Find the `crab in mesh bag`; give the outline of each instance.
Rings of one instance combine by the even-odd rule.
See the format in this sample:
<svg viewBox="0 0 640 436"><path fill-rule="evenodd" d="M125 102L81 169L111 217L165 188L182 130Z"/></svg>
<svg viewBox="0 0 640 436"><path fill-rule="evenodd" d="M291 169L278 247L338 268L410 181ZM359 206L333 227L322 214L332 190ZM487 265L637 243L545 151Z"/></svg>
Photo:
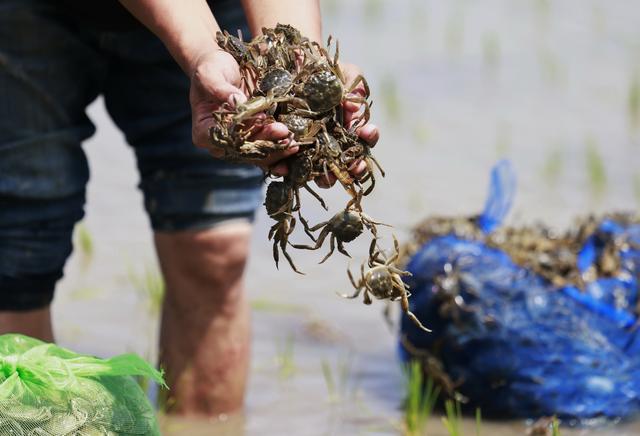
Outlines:
<svg viewBox="0 0 640 436"><path fill-rule="evenodd" d="M37 436L160 435L155 412L145 394L132 376L146 377L164 386L162 374L136 355L126 354L107 359L102 359L78 354L58 346L17 334L0 335L0 435Z"/></svg>

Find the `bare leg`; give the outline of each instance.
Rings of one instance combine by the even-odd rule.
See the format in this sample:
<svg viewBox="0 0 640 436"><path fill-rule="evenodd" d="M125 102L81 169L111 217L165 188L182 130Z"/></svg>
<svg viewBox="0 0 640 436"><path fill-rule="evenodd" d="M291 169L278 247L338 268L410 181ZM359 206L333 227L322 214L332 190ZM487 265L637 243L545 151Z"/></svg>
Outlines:
<svg viewBox="0 0 640 436"><path fill-rule="evenodd" d="M54 342L51 319L50 308L46 308L27 311L20 311L10 312L6 311L0 312L0 334L11 333L18 333L33 337L48 342Z"/></svg>
<svg viewBox="0 0 640 436"><path fill-rule="evenodd" d="M213 229L189 232L155 233L156 246L167 285L167 293L163 309L160 345L161 366L166 369L167 381L171 389L166 405L168 412L182 415L208 417L240 410L243 405L250 351L250 314L244 290L243 276L249 249L250 227L248 223L231 223Z"/></svg>

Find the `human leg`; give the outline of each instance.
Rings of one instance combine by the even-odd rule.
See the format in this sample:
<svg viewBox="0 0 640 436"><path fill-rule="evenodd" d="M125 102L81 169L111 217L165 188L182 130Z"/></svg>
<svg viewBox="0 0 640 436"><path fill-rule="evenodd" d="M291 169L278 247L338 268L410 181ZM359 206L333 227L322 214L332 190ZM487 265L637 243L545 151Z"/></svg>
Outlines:
<svg viewBox="0 0 640 436"><path fill-rule="evenodd" d="M84 109L97 93L88 80L94 59L91 49L75 38L74 34L55 18L55 6L44 2L26 1L2 1L0 5L0 333L17 332L48 340L53 339L49 309L55 285L61 276L64 264L71 251L71 236L75 222L83 216L84 186L88 178L88 168L80 142L93 133L93 127L84 114Z"/></svg>
<svg viewBox="0 0 640 436"><path fill-rule="evenodd" d="M249 309L244 291L243 275L248 253L250 230L249 222L226 223L208 230L175 232L157 232L155 238L156 245L167 286L167 291L163 311L161 335L161 359L167 366L167 382L172 388L167 406L168 411L188 415L214 416L239 410L243 404L250 353L250 326Z"/></svg>
<svg viewBox="0 0 640 436"><path fill-rule="evenodd" d="M105 94L106 105L112 117L136 152L146 207L154 229L156 246L167 288L163 311L160 345L161 364L166 371L169 387L168 411L185 415L211 416L236 411L242 406L249 358L249 311L243 289L243 274L248 252L251 217L262 198L261 187L262 174L256 167L230 164L213 159L206 151L194 147L191 140L191 115L187 97L190 83L157 40L145 31L135 35L124 35L109 42L113 60Z"/></svg>

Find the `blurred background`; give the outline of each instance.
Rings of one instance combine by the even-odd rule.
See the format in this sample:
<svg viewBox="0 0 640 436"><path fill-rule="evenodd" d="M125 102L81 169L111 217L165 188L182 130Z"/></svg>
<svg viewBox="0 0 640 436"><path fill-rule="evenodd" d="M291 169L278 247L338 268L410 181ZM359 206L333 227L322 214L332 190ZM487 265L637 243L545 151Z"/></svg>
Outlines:
<svg viewBox="0 0 640 436"><path fill-rule="evenodd" d="M576 215L617 210L639 210L640 195L640 2L595 0L460 0L438 1L416 0L323 0L324 33L339 38L342 60L360 65L372 89L372 121L381 127L381 139L374 152L387 173L364 203L366 213L395 227L385 234L387 246L392 232L405 240L412 225L428 215L472 214L482 209L491 166L500 158L510 158L518 175L518 191L508 223L544 222L564 229ZM399 434L402 430L403 375L396 358L396 337L381 315L383 305L364 306L359 300L344 300L335 294L351 290L345 273L349 260L337 254L320 266L321 252L291 252L306 276L293 274L285 263L276 271L267 237L270 220L261 209L255 223L252 258L248 270L248 289L254 311L253 359L246 417L222 417L215 427L221 434ZM55 330L61 344L77 351L107 356L132 350L151 360L156 358L157 326L163 291L140 192L134 157L98 100L88 110L99 131L85 146L92 170L85 221L76 228L75 250L54 303ZM486 434L525 434L525 423L485 424ZM346 193L337 188L322 192L333 213L346 202ZM311 200L303 201L312 223L330 217ZM639 434L630 426L593 431L581 430L574 434ZM351 245L353 269L366 254L366 241ZM172 426L174 434L198 434L190 422ZM447 434L436 419L429 434ZM209 426L201 434L212 434Z"/></svg>

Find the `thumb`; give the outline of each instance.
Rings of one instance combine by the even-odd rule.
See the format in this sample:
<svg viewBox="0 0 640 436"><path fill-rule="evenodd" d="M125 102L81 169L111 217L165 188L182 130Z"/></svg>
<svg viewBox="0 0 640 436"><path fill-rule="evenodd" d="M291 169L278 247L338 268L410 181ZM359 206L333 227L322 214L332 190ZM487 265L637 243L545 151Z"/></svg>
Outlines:
<svg viewBox="0 0 640 436"><path fill-rule="evenodd" d="M204 86L205 90L213 99L220 104L227 102L233 109L237 105L246 101L246 97L242 90L226 80L222 76L211 81Z"/></svg>

